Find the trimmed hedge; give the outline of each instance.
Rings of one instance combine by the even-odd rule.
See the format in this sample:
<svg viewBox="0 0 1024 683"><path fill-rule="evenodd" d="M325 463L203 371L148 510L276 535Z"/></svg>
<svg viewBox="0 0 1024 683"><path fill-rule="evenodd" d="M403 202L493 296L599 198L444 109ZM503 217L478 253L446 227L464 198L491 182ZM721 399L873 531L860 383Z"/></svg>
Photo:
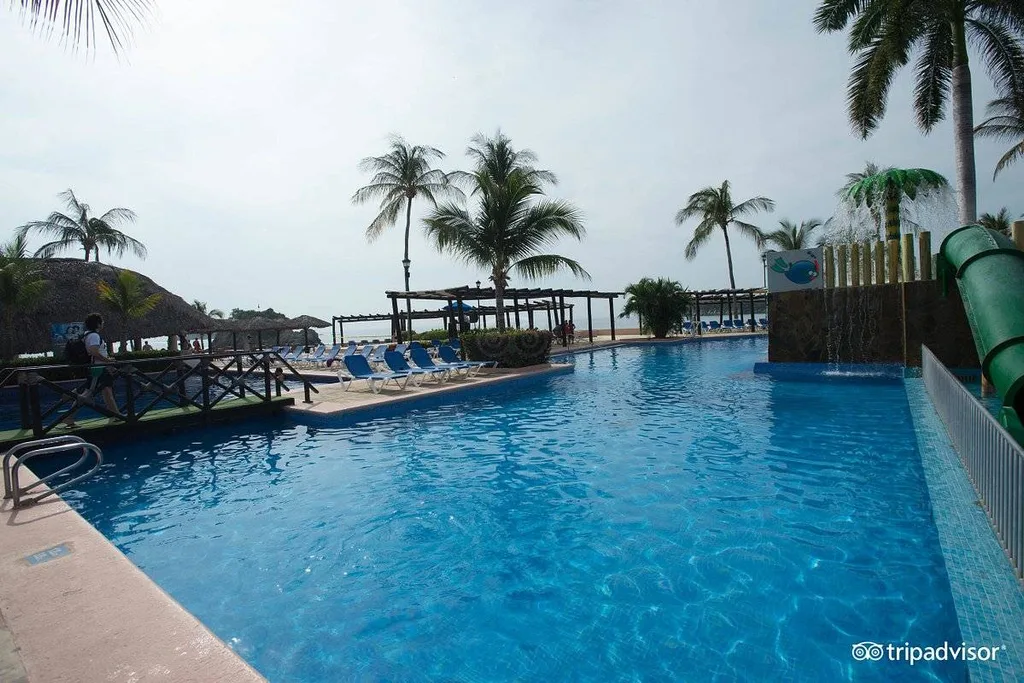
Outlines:
<svg viewBox="0 0 1024 683"><path fill-rule="evenodd" d="M541 364L548 362L554 335L549 331L527 330L509 330L502 332L491 330L479 330L463 333L460 338L469 360L497 361L500 367L515 368Z"/></svg>
<svg viewBox="0 0 1024 683"><path fill-rule="evenodd" d="M449 332L444 329L434 329L432 330L428 330L420 333L414 332L411 338L421 341L426 341L428 342L435 339L445 342L449 337ZM403 340L406 335L403 333Z"/></svg>

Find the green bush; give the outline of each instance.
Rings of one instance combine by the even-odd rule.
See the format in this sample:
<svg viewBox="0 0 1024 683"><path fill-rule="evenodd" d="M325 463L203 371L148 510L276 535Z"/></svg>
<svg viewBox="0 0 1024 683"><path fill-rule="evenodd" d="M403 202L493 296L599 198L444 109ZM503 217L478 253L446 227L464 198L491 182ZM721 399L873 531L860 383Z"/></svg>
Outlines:
<svg viewBox="0 0 1024 683"><path fill-rule="evenodd" d="M435 339L445 341L449 339L449 332L444 329L434 329L419 333L413 333L412 339L415 339L421 341L430 341Z"/></svg>
<svg viewBox="0 0 1024 683"><path fill-rule="evenodd" d="M460 338L469 360L489 360L497 361L500 367L515 368L547 363L554 336L548 331L526 330L508 330L504 332L493 330L478 330L464 333Z"/></svg>

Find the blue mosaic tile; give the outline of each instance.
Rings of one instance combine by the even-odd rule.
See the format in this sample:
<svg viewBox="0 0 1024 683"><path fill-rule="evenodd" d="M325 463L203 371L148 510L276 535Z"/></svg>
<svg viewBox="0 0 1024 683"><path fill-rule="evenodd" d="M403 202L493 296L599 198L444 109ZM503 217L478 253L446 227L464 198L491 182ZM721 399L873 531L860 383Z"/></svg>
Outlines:
<svg viewBox="0 0 1024 683"><path fill-rule="evenodd" d="M933 517L937 528L963 639L968 646L998 646L1002 648L994 660L968 662L971 682L1024 681L1024 590L1014 574L1010 563L994 532L960 461L947 436L945 428L930 402L922 379L905 379L905 385L931 501Z"/></svg>

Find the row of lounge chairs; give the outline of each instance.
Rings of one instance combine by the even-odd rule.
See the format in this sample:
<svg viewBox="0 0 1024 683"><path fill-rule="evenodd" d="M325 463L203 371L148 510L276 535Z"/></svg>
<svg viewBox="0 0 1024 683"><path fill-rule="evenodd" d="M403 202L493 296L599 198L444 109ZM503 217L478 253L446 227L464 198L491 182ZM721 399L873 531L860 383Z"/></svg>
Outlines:
<svg viewBox="0 0 1024 683"><path fill-rule="evenodd" d="M359 380L365 380L373 393L379 393L389 382L393 382L400 390L404 390L411 380L416 387L427 378L440 383L452 378L473 376L485 367L493 367L497 364L492 361L462 361L453 347L445 345L436 346L440 360L434 359L418 341L410 344L400 344L393 350L384 350L378 355L371 353L366 355L354 353L342 357L347 372L339 370L339 381L343 382L346 392ZM378 367L371 367L371 363L376 363ZM407 361L406 350L410 356Z"/></svg>
<svg viewBox="0 0 1024 683"><path fill-rule="evenodd" d="M745 322L741 319L725 320L721 323L717 321L700 321L699 326L702 333L729 332L737 331L741 332L750 330L752 324L759 330L766 330L768 323L767 318L758 318L757 320L749 319ZM698 323L687 321L683 323L683 330L685 334L694 334L697 329Z"/></svg>

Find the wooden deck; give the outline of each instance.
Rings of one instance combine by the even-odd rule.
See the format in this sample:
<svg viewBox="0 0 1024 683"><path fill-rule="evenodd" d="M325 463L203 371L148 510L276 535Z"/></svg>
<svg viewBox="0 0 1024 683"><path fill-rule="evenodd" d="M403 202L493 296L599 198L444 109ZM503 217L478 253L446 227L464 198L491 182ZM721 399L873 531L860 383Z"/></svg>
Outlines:
<svg viewBox="0 0 1024 683"><path fill-rule="evenodd" d="M77 420L77 427L69 429L58 427L47 433L46 437L70 434L79 435L91 441L109 441L126 437L170 431L179 427L248 418L277 412L295 403L295 396L272 397L270 402L249 396L219 403L206 414L198 407L174 407L152 410L130 425L104 417ZM17 443L34 439L31 429L0 430L0 449L5 449Z"/></svg>

